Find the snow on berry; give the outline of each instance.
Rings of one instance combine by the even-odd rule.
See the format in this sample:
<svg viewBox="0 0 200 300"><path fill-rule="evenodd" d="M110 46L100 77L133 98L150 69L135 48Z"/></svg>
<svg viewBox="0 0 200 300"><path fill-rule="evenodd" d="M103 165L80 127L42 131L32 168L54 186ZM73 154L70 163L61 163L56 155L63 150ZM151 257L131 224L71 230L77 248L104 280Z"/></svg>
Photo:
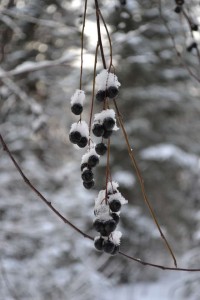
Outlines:
<svg viewBox="0 0 200 300"><path fill-rule="evenodd" d="M85 98L85 92L82 90L77 89L71 98L71 105L73 105L77 103L81 104L83 107L83 105Z"/></svg>
<svg viewBox="0 0 200 300"><path fill-rule="evenodd" d="M96 83L98 90L106 90L108 87L113 86L117 88L121 85L116 75L112 73L108 72L108 70L104 69L96 76Z"/></svg>
<svg viewBox="0 0 200 300"><path fill-rule="evenodd" d="M95 143L94 146L89 149L88 150L82 157L81 164L82 165L84 163L88 163L88 159L92 156L94 155L95 156L99 158L100 158L100 155L97 154L95 148Z"/></svg>
<svg viewBox="0 0 200 300"><path fill-rule="evenodd" d="M80 132L81 136L84 137L88 138L89 136L89 131L87 123L84 121L80 121L82 122L74 123L71 125L70 133L76 131Z"/></svg>
<svg viewBox="0 0 200 300"><path fill-rule="evenodd" d="M120 231L113 231L111 235L109 237L110 241L111 239L112 241L115 245L120 245L120 242L122 234Z"/></svg>
<svg viewBox="0 0 200 300"><path fill-rule="evenodd" d="M128 203L128 202L122 195L118 190L116 193L109 195L108 201L111 202L114 200L119 200L122 206L123 205Z"/></svg>

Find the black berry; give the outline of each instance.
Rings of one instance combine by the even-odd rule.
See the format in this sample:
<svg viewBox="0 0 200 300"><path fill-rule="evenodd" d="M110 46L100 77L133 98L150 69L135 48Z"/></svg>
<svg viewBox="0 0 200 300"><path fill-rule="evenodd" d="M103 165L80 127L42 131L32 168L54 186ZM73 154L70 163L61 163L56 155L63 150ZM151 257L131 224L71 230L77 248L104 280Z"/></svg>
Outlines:
<svg viewBox="0 0 200 300"><path fill-rule="evenodd" d="M198 31L198 25L196 24L191 24L191 30L194 31Z"/></svg>
<svg viewBox="0 0 200 300"><path fill-rule="evenodd" d="M111 130L105 130L102 136L102 137L106 139L110 137L111 136L113 131Z"/></svg>
<svg viewBox="0 0 200 300"><path fill-rule="evenodd" d="M79 103L76 103L72 105L71 108L72 113L74 113L76 115L80 115L81 114L83 110L83 106Z"/></svg>
<svg viewBox="0 0 200 300"><path fill-rule="evenodd" d="M103 155L106 153L107 149L107 148L106 144L102 143L97 144L95 147L95 151L98 153L96 154Z"/></svg>
<svg viewBox="0 0 200 300"><path fill-rule="evenodd" d="M120 4L122 5L126 5L126 0L120 0Z"/></svg>
<svg viewBox="0 0 200 300"><path fill-rule="evenodd" d="M114 212L118 212L121 208L121 202L119 200L115 199L114 199L110 201L109 204L110 209Z"/></svg>
<svg viewBox="0 0 200 300"><path fill-rule="evenodd" d="M181 13L182 9L182 7L180 6L176 6L174 10L174 12L178 14Z"/></svg>
<svg viewBox="0 0 200 300"><path fill-rule="evenodd" d="M119 91L118 90L115 86L110 86L107 90L107 94L108 98L112 99L116 97L117 96Z"/></svg>
<svg viewBox="0 0 200 300"><path fill-rule="evenodd" d="M197 43L196 42L192 42L187 48L187 51L190 52L193 50L191 49L197 48Z"/></svg>
<svg viewBox="0 0 200 300"><path fill-rule="evenodd" d="M93 179L93 172L89 169L85 169L87 170L84 170L81 176L83 181L87 183L92 181Z"/></svg>
<svg viewBox="0 0 200 300"><path fill-rule="evenodd" d="M88 168L88 164L86 163L82 163L81 166L81 170L82 172L84 168Z"/></svg>
<svg viewBox="0 0 200 300"><path fill-rule="evenodd" d="M87 189L91 189L94 185L94 180L93 180L89 182L87 182L83 181L83 186Z"/></svg>
<svg viewBox="0 0 200 300"><path fill-rule="evenodd" d="M115 245L113 250L111 254L111 255L115 255L119 252L120 246L119 245Z"/></svg>
<svg viewBox="0 0 200 300"><path fill-rule="evenodd" d="M99 159L97 155L91 155L88 159L88 165L90 168L94 167L99 163Z"/></svg>
<svg viewBox="0 0 200 300"><path fill-rule="evenodd" d="M95 248L100 251L104 250L103 249L103 245L104 239L100 237L99 238L95 238L94 243Z"/></svg>
<svg viewBox="0 0 200 300"><path fill-rule="evenodd" d="M73 144L77 144L81 139L81 135L79 131L73 131L69 134L69 138L70 140Z"/></svg>
<svg viewBox="0 0 200 300"><path fill-rule="evenodd" d="M97 137L101 137L104 133L104 129L103 125L99 124L94 124L93 128L92 129L93 134Z"/></svg>
<svg viewBox="0 0 200 300"><path fill-rule="evenodd" d="M102 90L99 90L96 95L96 100L100 102L103 102L105 100L106 96L106 91Z"/></svg>
<svg viewBox="0 0 200 300"><path fill-rule="evenodd" d="M108 117L106 118L105 118L103 122L103 127L104 125L105 130L112 130L115 125L115 120L113 118L109 117Z"/></svg>
<svg viewBox="0 0 200 300"><path fill-rule="evenodd" d="M88 139L85 137L81 137L80 141L76 144L81 148L87 147L86 146L88 143Z"/></svg>
<svg viewBox="0 0 200 300"><path fill-rule="evenodd" d="M108 236L109 234L110 236L110 233L114 231L116 229L117 225L115 221L113 220L115 219L111 219L106 221L105 220L104 228L105 226L105 230Z"/></svg>
<svg viewBox="0 0 200 300"><path fill-rule="evenodd" d="M96 219L93 224L93 226L96 231L101 233L102 232L105 230L104 227L104 221L100 220L101 219Z"/></svg>
<svg viewBox="0 0 200 300"><path fill-rule="evenodd" d="M111 213L110 215L116 223L117 225L119 223L119 219L120 219L119 215L115 213Z"/></svg>
<svg viewBox="0 0 200 300"><path fill-rule="evenodd" d="M105 240L103 244L103 248L104 252L109 253L110 254L114 251L115 245L112 241L108 240Z"/></svg>

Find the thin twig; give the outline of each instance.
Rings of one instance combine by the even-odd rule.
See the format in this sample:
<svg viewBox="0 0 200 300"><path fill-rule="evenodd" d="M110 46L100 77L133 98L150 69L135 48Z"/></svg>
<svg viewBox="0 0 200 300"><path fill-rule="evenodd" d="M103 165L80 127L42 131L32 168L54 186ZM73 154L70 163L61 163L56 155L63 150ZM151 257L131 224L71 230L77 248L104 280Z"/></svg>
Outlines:
<svg viewBox="0 0 200 300"><path fill-rule="evenodd" d="M93 240L93 238L82 231L65 218L60 212L53 207L52 203L45 198L34 186L25 175L12 155L5 142L1 134L0 133L0 138L3 148L7 153L14 164L16 168L20 174L26 184L31 188L34 193L38 195L41 200L59 217L62 221L70 226L75 230L85 237L89 238L89 239Z"/></svg>
<svg viewBox="0 0 200 300"><path fill-rule="evenodd" d="M91 107L90 112L89 127L89 137L91 134L91 130L92 118L93 114L94 102L95 88L95 84L96 70L97 60L98 52L99 44L97 41L97 44L95 54L94 68L93 73L93 87L92 94ZM90 140L89 141L90 143Z"/></svg>
<svg viewBox="0 0 200 300"><path fill-rule="evenodd" d="M103 65L104 69L106 69L106 65L104 53L102 42L101 37L100 21L99 18L99 9L98 0L95 0L96 16L97 26L98 40L100 48L100 49L102 60Z"/></svg>
<svg viewBox="0 0 200 300"><path fill-rule="evenodd" d="M90 240L94 240L94 238L89 235L85 233L73 224L54 208L50 201L49 201L39 192L25 175L21 168L11 153L8 147L1 134L0 135L0 141L3 147L3 149L7 154L10 158L19 173L23 179L26 185L44 202L57 216L59 218L66 224L67 224L84 237L90 239ZM175 268L157 264L149 263L151 262L144 261L138 258L136 258L125 253L120 251L119 254L129 259L145 266L150 266L156 268L162 269L163 270L178 271L199 272L200 272L200 268Z"/></svg>
<svg viewBox="0 0 200 300"><path fill-rule="evenodd" d="M169 252L173 259L175 267L177 267L177 262L174 254L163 232L162 231L152 207L148 198L145 188L144 181L134 155L133 150L130 145L128 137L124 126L123 121L116 102L114 98L113 102L117 113L117 117L124 136L126 143L129 155L132 163L135 169L137 177L139 181L143 197L144 200L156 225L161 237L163 240Z"/></svg>
<svg viewBox="0 0 200 300"><path fill-rule="evenodd" d="M80 91L82 88L82 81L83 65L83 50L84 36L85 22L86 18L87 4L87 0L85 0L84 12L83 21L81 36L81 61L80 76Z"/></svg>

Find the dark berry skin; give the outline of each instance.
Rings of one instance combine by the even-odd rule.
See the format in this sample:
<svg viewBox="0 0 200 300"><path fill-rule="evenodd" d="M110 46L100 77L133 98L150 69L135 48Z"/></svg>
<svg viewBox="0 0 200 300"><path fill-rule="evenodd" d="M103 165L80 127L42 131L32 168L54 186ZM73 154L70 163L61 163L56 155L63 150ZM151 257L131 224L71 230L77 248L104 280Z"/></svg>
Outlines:
<svg viewBox="0 0 200 300"><path fill-rule="evenodd" d="M84 168L88 168L88 164L86 163L82 163L81 166L81 170L82 172Z"/></svg>
<svg viewBox="0 0 200 300"><path fill-rule="evenodd" d="M110 209L114 212L118 212L121 208L121 202L119 200L115 199L114 199L110 201L109 204Z"/></svg>
<svg viewBox="0 0 200 300"><path fill-rule="evenodd" d="M103 125L99 124L94 124L93 128L92 129L93 134L97 137L101 137L104 133L104 129Z"/></svg>
<svg viewBox="0 0 200 300"><path fill-rule="evenodd" d="M105 100L106 96L106 91L102 90L99 90L96 95L96 100L100 102L103 102Z"/></svg>
<svg viewBox="0 0 200 300"><path fill-rule="evenodd" d="M91 155L88 159L88 165L90 168L94 167L99 163L99 159L98 156L94 155Z"/></svg>
<svg viewBox="0 0 200 300"><path fill-rule="evenodd" d="M76 115L80 115L81 114L83 110L83 106L79 103L76 103L72 105L71 108L72 113L74 113Z"/></svg>
<svg viewBox="0 0 200 300"><path fill-rule="evenodd" d="M191 30L194 31L198 31L198 25L196 24L191 24Z"/></svg>
<svg viewBox="0 0 200 300"><path fill-rule="evenodd" d="M81 148L87 147L86 146L88 143L88 139L85 137L81 137L80 141L76 144Z"/></svg>
<svg viewBox="0 0 200 300"><path fill-rule="evenodd" d="M105 130L112 130L115 125L115 120L113 118L109 117L108 117L106 118L105 118L103 122L103 127L104 125Z"/></svg>
<svg viewBox="0 0 200 300"><path fill-rule="evenodd" d="M110 137L112 135L113 131L111 130L105 130L103 135L101 136L106 139Z"/></svg>
<svg viewBox="0 0 200 300"><path fill-rule="evenodd" d="M115 213L111 213L110 215L116 223L117 224L118 224L120 219L119 215Z"/></svg>
<svg viewBox="0 0 200 300"><path fill-rule="evenodd" d="M111 99L115 98L118 94L119 93L118 89L114 86L110 86L107 90L107 97Z"/></svg>
<svg viewBox="0 0 200 300"><path fill-rule="evenodd" d="M112 232L116 229L117 225L115 221L113 220L115 219L111 219L106 221L105 222L104 227L107 234L108 235L112 234L110 233Z"/></svg>
<svg viewBox="0 0 200 300"><path fill-rule="evenodd" d="M96 231L102 233L100 232L104 231L104 221L100 220L101 219L96 219L93 224L93 226Z"/></svg>
<svg viewBox="0 0 200 300"><path fill-rule="evenodd" d="M110 254L114 251L115 245L112 241L108 240L105 240L103 244L103 248L104 252L109 253Z"/></svg>
<svg viewBox="0 0 200 300"><path fill-rule="evenodd" d="M182 9L182 7L180 6L176 6L174 10L174 12L178 14L181 13Z"/></svg>
<svg viewBox="0 0 200 300"><path fill-rule="evenodd" d="M115 255L119 252L120 246L119 245L115 245L113 250L111 254L111 255Z"/></svg>
<svg viewBox="0 0 200 300"><path fill-rule="evenodd" d="M93 180L89 182L87 182L83 181L83 186L87 189L91 189L94 185L94 180Z"/></svg>
<svg viewBox="0 0 200 300"><path fill-rule="evenodd" d="M81 139L81 135L79 131L73 131L69 134L69 138L70 140L73 144L77 144Z"/></svg>
<svg viewBox="0 0 200 300"><path fill-rule="evenodd" d="M96 153L100 155L104 155L106 153L107 149L107 148L106 144L102 143L100 143L96 145L95 148Z"/></svg>
<svg viewBox="0 0 200 300"><path fill-rule="evenodd" d="M191 52L193 48L197 48L197 44L198 43L194 42L192 43L187 47L187 51L190 52Z"/></svg>
<svg viewBox="0 0 200 300"><path fill-rule="evenodd" d="M97 237L94 241L94 245L95 247L98 251L102 251L103 249L103 245L104 239L100 237L98 239Z"/></svg>
<svg viewBox="0 0 200 300"><path fill-rule="evenodd" d="M85 169L82 174L81 176L83 181L87 183L92 181L93 179L93 172L89 169Z"/></svg>

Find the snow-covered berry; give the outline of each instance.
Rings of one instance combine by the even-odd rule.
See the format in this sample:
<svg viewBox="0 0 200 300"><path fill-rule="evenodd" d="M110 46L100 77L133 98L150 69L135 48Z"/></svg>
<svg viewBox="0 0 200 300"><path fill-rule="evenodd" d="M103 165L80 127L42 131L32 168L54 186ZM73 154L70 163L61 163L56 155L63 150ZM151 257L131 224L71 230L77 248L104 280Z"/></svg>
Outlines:
<svg viewBox="0 0 200 300"><path fill-rule="evenodd" d="M92 171L89 169L84 169L84 170L81 176L83 181L86 182L91 182L92 181L94 176Z"/></svg>
<svg viewBox="0 0 200 300"><path fill-rule="evenodd" d="M105 130L112 130L115 125L115 120L111 117L106 117L103 122L103 127L104 125Z"/></svg>
<svg viewBox="0 0 200 300"><path fill-rule="evenodd" d="M72 131L71 133L70 131L69 138L71 142L71 143L76 144L81 140L81 133L78 131Z"/></svg>
<svg viewBox="0 0 200 300"><path fill-rule="evenodd" d="M103 250L103 246L104 240L102 237L95 237L94 241L94 245L95 247L98 251L102 251Z"/></svg>
<svg viewBox="0 0 200 300"><path fill-rule="evenodd" d="M99 90L96 95L96 100L100 102L103 102L105 100L106 96L106 91L104 90Z"/></svg>
<svg viewBox="0 0 200 300"><path fill-rule="evenodd" d="M95 183L93 179L92 181L88 182L83 181L83 186L87 189L91 189L94 185Z"/></svg>
<svg viewBox="0 0 200 300"><path fill-rule="evenodd" d="M99 157L96 155L91 155L90 157L89 155L88 162L88 166L91 168L96 166L99 162Z"/></svg>
<svg viewBox="0 0 200 300"><path fill-rule="evenodd" d="M104 133L104 128L102 124L94 124L92 130L93 134L97 137L101 137Z"/></svg>
<svg viewBox="0 0 200 300"><path fill-rule="evenodd" d="M106 153L107 149L107 148L106 144L102 143L98 143L97 145L96 143L95 149L97 153L97 154L102 155L104 155Z"/></svg>
<svg viewBox="0 0 200 300"><path fill-rule="evenodd" d="M119 93L118 88L114 86L110 86L109 88L108 86L107 93L107 97L111 99L115 98L118 94Z"/></svg>
<svg viewBox="0 0 200 300"><path fill-rule="evenodd" d="M112 241L108 240L105 240L103 244L103 248L104 252L109 253L110 254L114 251L115 245Z"/></svg>
<svg viewBox="0 0 200 300"><path fill-rule="evenodd" d="M121 202L117 199L112 199L109 203L109 205L110 209L114 212L116 212L120 211L121 207Z"/></svg>
<svg viewBox="0 0 200 300"><path fill-rule="evenodd" d="M76 144L81 148L87 147L86 146L88 143L88 139L85 137L81 137L80 141Z"/></svg>
<svg viewBox="0 0 200 300"><path fill-rule="evenodd" d="M83 106L79 103L74 103L71 107L72 114L73 113L76 115L80 115L81 114L83 110Z"/></svg>

